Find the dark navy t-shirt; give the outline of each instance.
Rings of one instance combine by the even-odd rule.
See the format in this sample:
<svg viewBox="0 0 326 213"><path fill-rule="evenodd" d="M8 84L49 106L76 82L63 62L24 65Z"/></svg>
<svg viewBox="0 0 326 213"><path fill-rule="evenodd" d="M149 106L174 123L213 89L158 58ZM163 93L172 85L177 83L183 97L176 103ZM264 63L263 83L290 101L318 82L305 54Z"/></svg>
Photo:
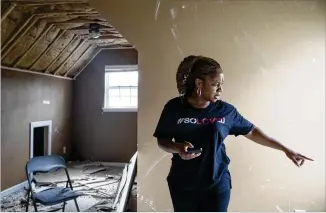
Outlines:
<svg viewBox="0 0 326 213"><path fill-rule="evenodd" d="M225 146L223 142L228 135L246 135L253 129L254 125L240 115L234 106L223 101L211 102L208 107L201 109L192 107L188 102L177 97L170 100L165 106L163 110L153 137L160 138L172 139L176 142L182 143L186 141L194 145L194 147L203 149L202 153L199 157L189 160L184 160L177 154L173 154L170 172L167 178L169 185L190 189L202 189L211 187L220 181L222 176L225 176L228 171L228 164L231 162L226 153Z"/></svg>

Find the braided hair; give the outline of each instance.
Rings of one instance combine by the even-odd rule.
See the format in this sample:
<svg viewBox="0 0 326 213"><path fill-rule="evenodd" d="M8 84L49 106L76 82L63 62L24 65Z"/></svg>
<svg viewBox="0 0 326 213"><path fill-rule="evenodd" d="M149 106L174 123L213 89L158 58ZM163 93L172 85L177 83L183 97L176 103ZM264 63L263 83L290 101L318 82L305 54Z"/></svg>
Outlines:
<svg viewBox="0 0 326 213"><path fill-rule="evenodd" d="M177 88L180 96L183 100L183 98L191 95L195 88L195 80L200 79L204 80L208 77L215 77L217 73L221 73L222 72L220 64L212 58L201 56L190 55L183 59L178 68L176 76Z"/></svg>

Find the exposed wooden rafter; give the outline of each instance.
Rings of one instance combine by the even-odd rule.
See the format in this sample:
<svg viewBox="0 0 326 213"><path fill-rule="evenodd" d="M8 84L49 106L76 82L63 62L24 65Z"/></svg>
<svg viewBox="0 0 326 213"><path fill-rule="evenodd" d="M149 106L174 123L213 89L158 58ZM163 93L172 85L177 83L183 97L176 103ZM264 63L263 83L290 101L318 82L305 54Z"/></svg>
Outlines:
<svg viewBox="0 0 326 213"><path fill-rule="evenodd" d="M65 47L52 61L48 66L45 71L45 73L49 73L49 70L51 67L60 57L70 46L75 40L77 40L78 37L76 36L74 36Z"/></svg>
<svg viewBox="0 0 326 213"><path fill-rule="evenodd" d="M58 75L61 69L66 63L74 54L76 52L85 44L86 40L81 40L78 45L74 48L66 58L56 70L54 73L54 75Z"/></svg>
<svg viewBox="0 0 326 213"><path fill-rule="evenodd" d="M38 17L37 17L33 15L32 16L27 19L27 20L15 33L4 45L2 48L1 60L2 59L4 59L7 55L9 53L19 40L19 38L23 37L38 20Z"/></svg>
<svg viewBox="0 0 326 213"><path fill-rule="evenodd" d="M104 40L102 39L106 40L110 40L123 39L125 40L122 36L118 35L110 35L104 34L106 35L101 35L100 37L96 38L92 38L88 39L91 41L96 40ZM90 37L90 35L85 36L84 34L83 37Z"/></svg>
<svg viewBox="0 0 326 213"><path fill-rule="evenodd" d="M87 3L87 0L74 0L56 1L51 0L43 1L34 1L16 0L10 0L10 2L18 3L18 4L26 6L35 6L52 5L66 4L83 3ZM7 2L9 1L4 1Z"/></svg>
<svg viewBox="0 0 326 213"><path fill-rule="evenodd" d="M88 59L84 65L82 65L82 66L76 73L76 75L74 77L75 80L78 76L88 65L101 51L102 49L97 47L93 54L89 59L89 61Z"/></svg>
<svg viewBox="0 0 326 213"><path fill-rule="evenodd" d="M41 75L52 77L61 78L61 79L74 80L73 78L70 78L62 76L55 76L51 74L48 74L40 72L33 71L24 69L18 68L9 67L4 65L1 65L2 70L3 69L15 71L26 73L36 74Z"/></svg>
<svg viewBox="0 0 326 213"><path fill-rule="evenodd" d="M53 10L45 11L43 10L39 12L34 13L36 14L34 15L43 16L43 18L48 17L57 16L70 15L87 16L98 15L100 14L96 11L88 11L84 10L80 11L72 10L56 10L58 11Z"/></svg>
<svg viewBox="0 0 326 213"><path fill-rule="evenodd" d="M13 67L16 67L24 58L35 46L39 40L45 36L52 28L55 25L51 24L49 25L48 25L46 29L41 33L42 34L38 36L31 45L25 52L21 57L19 57L15 63L14 61Z"/></svg>
<svg viewBox="0 0 326 213"><path fill-rule="evenodd" d="M60 30L62 31L58 33L58 34L54 39L48 46L38 57L32 64L28 69L32 69L35 64L46 54L50 51L54 44L63 36L66 31L67 30Z"/></svg>
<svg viewBox="0 0 326 213"><path fill-rule="evenodd" d="M75 79L80 73L94 58L102 49L117 49L134 48L126 39L93 8L87 4L87 0L3 0L6 7L2 14L1 21L5 27L3 29L4 38L8 38L3 43L1 50L1 61L4 66L10 66L12 70L27 70L16 68L22 66L28 66L27 72L36 72L51 76L62 76L71 77ZM99 29L100 35L97 39L92 37L90 31L90 24L99 24ZM28 44L23 42L26 37L30 37ZM47 36L50 32L56 33L56 35ZM45 28L43 23L47 23ZM42 24L37 24L41 21Z"/></svg>
<svg viewBox="0 0 326 213"><path fill-rule="evenodd" d="M79 30L83 31L87 30L88 32L89 28L86 26L79 26L81 27L77 27L69 29L69 30L73 32L75 30ZM115 28L111 26L112 27L108 27L106 26L100 25L99 28L99 30L105 30L110 31L110 30L114 31L115 29Z"/></svg>
<svg viewBox="0 0 326 213"><path fill-rule="evenodd" d="M89 27L87 26L79 26L81 27L76 27L68 29L67 30L72 33L77 34L84 35L82 34L88 35L89 33ZM104 27L100 27L99 30L102 33L110 33L114 35L115 34L119 34L120 36L119 32L118 32L112 27L102 26Z"/></svg>
<svg viewBox="0 0 326 213"><path fill-rule="evenodd" d="M17 4L16 3L12 3L5 11L1 17L1 24L12 11L16 6Z"/></svg>
<svg viewBox="0 0 326 213"><path fill-rule="evenodd" d="M66 78L75 66L86 54L93 46L94 45L89 45L80 56L76 61L75 59L75 61L72 65L67 71L64 75Z"/></svg>
<svg viewBox="0 0 326 213"><path fill-rule="evenodd" d="M106 26L111 26L106 22L104 22L100 20L89 20L77 18L75 19L74 19L62 22L51 22L57 25L64 24L85 24L96 23Z"/></svg>

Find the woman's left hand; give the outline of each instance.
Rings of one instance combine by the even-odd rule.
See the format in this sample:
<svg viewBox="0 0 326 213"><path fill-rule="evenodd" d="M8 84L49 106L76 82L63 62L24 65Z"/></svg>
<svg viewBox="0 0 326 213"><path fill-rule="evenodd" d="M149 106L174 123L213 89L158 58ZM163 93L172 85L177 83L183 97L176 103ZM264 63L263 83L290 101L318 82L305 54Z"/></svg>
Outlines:
<svg viewBox="0 0 326 213"><path fill-rule="evenodd" d="M289 159L293 161L293 163L299 167L303 165L305 161L306 160L313 161L313 159L307 157L301 154L287 148L284 151L286 155Z"/></svg>

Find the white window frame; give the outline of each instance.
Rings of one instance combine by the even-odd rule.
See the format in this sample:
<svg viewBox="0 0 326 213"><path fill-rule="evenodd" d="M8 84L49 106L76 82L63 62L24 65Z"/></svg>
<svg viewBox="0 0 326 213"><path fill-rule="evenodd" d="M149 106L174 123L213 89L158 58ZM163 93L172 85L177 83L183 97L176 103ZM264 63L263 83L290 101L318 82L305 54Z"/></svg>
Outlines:
<svg viewBox="0 0 326 213"><path fill-rule="evenodd" d="M137 71L139 77L139 72L138 65L118 65L114 66L110 65L106 65L108 66L105 66L105 73L110 72L126 72ZM138 104L137 102L137 107L133 107L117 108L106 108L104 107L105 105L106 91L105 91L104 91L103 103L103 109L102 107L103 112L137 112L138 110ZM138 83L137 86L132 86L132 88L137 88L137 92L138 90ZM104 78L104 89L105 90L105 77ZM130 86L127 87L130 88Z"/></svg>

